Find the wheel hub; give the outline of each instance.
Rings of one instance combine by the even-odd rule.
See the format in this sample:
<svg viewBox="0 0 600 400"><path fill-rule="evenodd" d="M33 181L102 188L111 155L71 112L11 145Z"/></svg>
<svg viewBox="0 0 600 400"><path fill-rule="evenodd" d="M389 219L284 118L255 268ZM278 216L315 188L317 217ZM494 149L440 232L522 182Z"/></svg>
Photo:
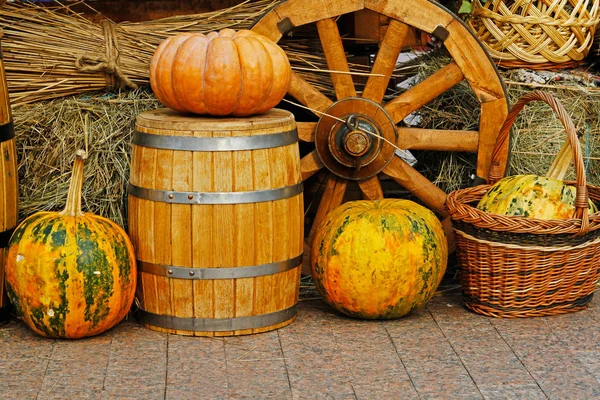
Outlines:
<svg viewBox="0 0 600 400"><path fill-rule="evenodd" d="M394 147L387 143L383 139L396 143L397 136L395 125L387 113L379 104L367 99L351 97L339 101L330 106L317 124L315 140L317 152L322 162L332 173L345 179L358 180L366 179L377 174L387 166L394 154Z"/></svg>

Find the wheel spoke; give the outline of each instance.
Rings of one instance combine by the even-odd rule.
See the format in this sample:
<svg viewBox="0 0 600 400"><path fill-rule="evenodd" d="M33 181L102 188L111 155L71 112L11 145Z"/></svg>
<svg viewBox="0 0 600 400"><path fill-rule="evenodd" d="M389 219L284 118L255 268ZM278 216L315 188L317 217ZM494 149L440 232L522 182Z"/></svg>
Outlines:
<svg viewBox="0 0 600 400"><path fill-rule="evenodd" d="M455 252L456 248L454 233L452 226L452 221L450 216L447 216L441 220L443 230L445 232L448 244L448 249L449 253Z"/></svg>
<svg viewBox="0 0 600 400"><path fill-rule="evenodd" d="M308 244L311 248L317 229L319 225L330 211L341 204L347 187L347 180L338 177L332 174L330 174L327 179L323 196L322 197L308 238Z"/></svg>
<svg viewBox="0 0 600 400"><path fill-rule="evenodd" d="M396 20L391 20L385 36L377 55L372 71L373 74L385 76L370 76L363 93L363 97L372 100L377 103L381 103L393 72L396 66L397 60L405 40L409 31L409 26Z"/></svg>
<svg viewBox="0 0 600 400"><path fill-rule="evenodd" d="M387 104L386 103L385 109L392 117L396 124L403 120L407 116L454 86L463 80L463 74L456 64L452 62L449 64Z"/></svg>
<svg viewBox="0 0 600 400"><path fill-rule="evenodd" d="M378 176L374 176L364 180L359 180L358 183L360 189L363 195L363 198L367 200L374 200L383 199L383 193L380 181Z"/></svg>
<svg viewBox="0 0 600 400"><path fill-rule="evenodd" d="M477 152L479 143L479 131L446 130L426 129L398 127L398 140L397 144L400 148L408 150L427 150L450 151Z"/></svg>
<svg viewBox="0 0 600 400"><path fill-rule="evenodd" d="M309 234L306 245L304 247L304 257L302 269L302 275L306 276L311 274L310 255L313 241L316 234L316 231L319 225L330 211L341 204L347 187L347 180L342 179L332 174L330 174L327 179L323 195Z"/></svg>
<svg viewBox="0 0 600 400"><path fill-rule="evenodd" d="M336 21L332 18L328 18L317 22L317 27L321 43L324 51L327 64L329 69L334 71L349 72L347 60L343 45ZM336 95L338 100L356 95L354 84L351 75L347 74L342 74L331 72L331 76Z"/></svg>
<svg viewBox="0 0 600 400"><path fill-rule="evenodd" d="M315 133L317 122L297 122L296 125L297 125L298 137L300 141L307 142L315 142Z"/></svg>
<svg viewBox="0 0 600 400"><path fill-rule="evenodd" d="M316 150L314 150L310 153L301 159L301 167L302 179L305 180L307 179L324 167L324 165L321 161L318 155Z"/></svg>
<svg viewBox="0 0 600 400"><path fill-rule="evenodd" d="M292 77L290 86L288 93L298 100L301 103L305 106L313 110L324 112L333 102L296 73L292 72ZM319 117L322 115L314 113Z"/></svg>
<svg viewBox="0 0 600 400"><path fill-rule="evenodd" d="M420 173L403 160L398 157L394 157L390 163L383 171L385 173L406 189L410 191L422 201L426 205L442 217L449 216L445 208L446 193L441 190Z"/></svg>

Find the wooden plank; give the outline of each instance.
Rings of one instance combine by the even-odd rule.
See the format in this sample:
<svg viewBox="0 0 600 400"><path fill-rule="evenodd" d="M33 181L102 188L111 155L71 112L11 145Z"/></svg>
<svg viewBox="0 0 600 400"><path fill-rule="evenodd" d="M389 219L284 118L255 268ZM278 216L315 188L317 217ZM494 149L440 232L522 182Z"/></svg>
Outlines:
<svg viewBox="0 0 600 400"><path fill-rule="evenodd" d="M477 172L477 176L487 180L490 165L492 157L492 152L499 132L508 114L508 106L505 98L482 104L482 108L479 131L480 132L478 149ZM498 160L501 167L501 174L505 173L509 155L508 145L499 155Z"/></svg>
<svg viewBox="0 0 600 400"><path fill-rule="evenodd" d="M154 202L154 217L152 234L153 246L153 257L149 259L144 258L141 260L153 262L165 265L173 265L178 266L172 256L173 252L174 241L172 236L173 220L172 211L175 206L164 202ZM142 186L164 190L173 190L173 166L175 158L177 158L172 150L156 150L156 159L154 169L154 178L152 186ZM176 307L171 279L159 276L151 276L156 283L156 311L150 311L162 315L177 315ZM141 235L148 235L142 231ZM148 218L143 215L139 218Z"/></svg>
<svg viewBox="0 0 600 400"><path fill-rule="evenodd" d="M313 151L304 157L303 157L301 161L301 165L302 179L306 180L324 167L324 165L320 159L318 155L316 150Z"/></svg>
<svg viewBox="0 0 600 400"><path fill-rule="evenodd" d="M191 267L193 263L192 258L192 213L192 206L185 204L171 204L171 228L171 247L170 245L172 265L178 266ZM173 315L184 318L194 318L193 301L193 282L189 280L167 278L170 284L171 302ZM184 151L174 152L171 166L172 170L172 191L191 191L193 182L191 166L193 162L192 152Z"/></svg>
<svg viewBox="0 0 600 400"><path fill-rule="evenodd" d="M420 398L448 398L473 399L482 397L460 358L455 352L429 312L426 308L422 308L401 319L386 321L383 324L394 345L395 350L399 354Z"/></svg>
<svg viewBox="0 0 600 400"><path fill-rule="evenodd" d="M292 245L290 242L290 202L286 199L273 201L272 205L273 219L277 222L273 224L273 261L279 261L289 259L290 249ZM288 158L288 149L281 147L269 149L269 156L271 160L278 160L271 163L271 183L272 187L284 187L289 185L287 171L290 164L287 162ZM287 286L288 282L289 271L284 273L280 273L272 275L271 299L269 307L266 311L270 313L280 310L285 309L285 294L282 289Z"/></svg>
<svg viewBox="0 0 600 400"><path fill-rule="evenodd" d="M297 122L297 126L298 136L300 141L309 142L315 142L315 134L317 123L315 122Z"/></svg>
<svg viewBox="0 0 600 400"><path fill-rule="evenodd" d="M444 67L385 105L385 109L390 115L396 124L400 122L407 116L432 100L436 98L463 80L463 75L456 63L452 62Z"/></svg>
<svg viewBox="0 0 600 400"><path fill-rule="evenodd" d="M225 356L227 364L227 371L229 386L229 397L235 399L239 398L256 399L292 399L292 392L289 384L284 357L279 339L278 333L274 331L252 336L234 337L227 339L225 343Z"/></svg>
<svg viewBox="0 0 600 400"><path fill-rule="evenodd" d="M122 398L124 393L133 393L136 398L151 399L164 399L166 386L168 335L164 333L152 331L129 321L117 325L110 349L102 394L104 398Z"/></svg>
<svg viewBox="0 0 600 400"><path fill-rule="evenodd" d="M490 319L491 323L515 353L546 395L550 398L597 398L600 394L600 386L597 380L587 369L584 363L579 360L575 351L579 346L572 347L568 344L575 331L581 329L582 334L584 330L589 339L593 339L592 334L596 336L596 350L600 344L599 337L593 321L583 315L580 319L575 315L567 315L559 317L541 318L531 321L520 319L514 320ZM593 330L589 331L582 329L586 325ZM562 331L561 335L555 334L556 330Z"/></svg>
<svg viewBox="0 0 600 400"><path fill-rule="evenodd" d="M354 21L354 37L362 39L368 39L375 43L379 43L382 37L381 32L382 16L374 11L365 9L353 13Z"/></svg>
<svg viewBox="0 0 600 400"><path fill-rule="evenodd" d="M136 255L139 260L154 260L154 231L155 213L154 202L146 200L137 199L137 216L139 241L136 245ZM137 167L140 179L139 184L141 187L152 188L154 184L154 173L156 166L156 156L157 150L145 147L139 149L140 158ZM143 303L144 310L154 313L160 313L159 308L159 299L157 289L156 277L150 274L145 273L141 273L141 282L144 296Z"/></svg>
<svg viewBox="0 0 600 400"><path fill-rule="evenodd" d="M330 106L334 103L305 80L294 72L292 72L290 86L288 93L298 100L302 104L310 109L325 112L329 106ZM315 113L319 117L322 115Z"/></svg>
<svg viewBox="0 0 600 400"><path fill-rule="evenodd" d="M437 26L447 26L450 22L454 20L453 16L431 1L420 1L417 6L414 2L406 1L384 0L365 0L365 8L369 9L382 14L428 33L432 33Z"/></svg>
<svg viewBox="0 0 600 400"><path fill-rule="evenodd" d="M491 318L484 317L468 311L461 304L460 296L455 295L451 296L443 294L431 299L427 306L436 322L471 376L484 398L509 398L546 399L547 397L513 351L491 323Z"/></svg>
<svg viewBox="0 0 600 400"><path fill-rule="evenodd" d="M333 71L349 72L347 59L338 28L336 20L331 18L327 18L317 22L317 27L321 43L327 63L329 69ZM341 74L334 72L330 72L337 99L340 100L347 97L356 96L355 87L351 75L347 74Z"/></svg>
<svg viewBox="0 0 600 400"><path fill-rule="evenodd" d="M384 197L380 182L378 176L374 176L364 180L359 180L358 183L359 188L362 194L364 199L369 200L376 200L383 199Z"/></svg>
<svg viewBox="0 0 600 400"><path fill-rule="evenodd" d="M17 226L18 219L18 199L19 195L18 190L18 172L17 167L18 157L16 147L16 138L2 143L3 169L4 204L4 215L3 217L4 229L9 229Z"/></svg>
<svg viewBox="0 0 600 400"><path fill-rule="evenodd" d="M400 148L408 150L433 150L448 151L477 152L479 144L479 131L473 131L426 129L403 127L397 127L398 135L398 140L397 144Z"/></svg>
<svg viewBox="0 0 600 400"><path fill-rule="evenodd" d="M5 68L3 60L0 59L0 125L4 125L11 121L12 117L11 109L10 104L9 93L7 83Z"/></svg>
<svg viewBox="0 0 600 400"><path fill-rule="evenodd" d="M192 231L193 268L210 268L216 266L214 250L220 238L213 236L213 211L211 205L195 205L192 209L192 223L194 227ZM211 152L193 152L193 190L197 192L212 192L212 183L215 179L214 174L216 167ZM214 318L214 289L212 280L193 280L193 289L194 317L199 318ZM209 131L198 130L193 135L197 137L211 137L214 135Z"/></svg>
<svg viewBox="0 0 600 400"><path fill-rule="evenodd" d="M104 334L83 340L71 341L55 341L52 354L48 362L46 370L38 396L44 399L89 398L99 397L103 387L105 370L108 363L111 343L114 336L114 329Z"/></svg>
<svg viewBox="0 0 600 400"><path fill-rule="evenodd" d="M272 10L255 25L252 30L264 35L276 42L281 38L282 34L278 26L279 23L282 28L287 27L292 28L354 12L364 8L364 0L332 0L325 2L318 0L288 0Z"/></svg>
<svg viewBox="0 0 600 400"><path fill-rule="evenodd" d="M362 97L370 99L377 103L381 103L393 72L395 68L403 43L409 31L409 26L401 22L395 20L391 20L384 39L379 48L374 65L371 72L382 76L370 76L363 92Z"/></svg>
<svg viewBox="0 0 600 400"><path fill-rule="evenodd" d="M256 265L273 262L274 258L273 250L274 246L274 226L277 222L274 217L273 204L272 202L255 203L255 210L256 216L254 221L255 239L256 248L255 261ZM253 178L255 190L264 190L272 188L270 176L271 176L271 163L275 161L270 159L269 149L254 151L252 156L253 160ZM254 308L256 315L267 313L271 306L271 293L273 285L273 280L272 276L264 276L254 278L255 289ZM254 332L260 332L259 329Z"/></svg>
<svg viewBox="0 0 600 400"><path fill-rule="evenodd" d="M166 378L167 384L165 398L171 400L221 398L225 399L229 398L227 367L227 362L225 358L224 339L216 338L203 338L173 335L169 337L168 356L168 369Z"/></svg>
<svg viewBox="0 0 600 400"><path fill-rule="evenodd" d="M502 86L501 80L493 63L480 43L466 27L459 20L454 20L449 24L445 26L449 34L448 38L444 43L450 54L475 92L481 103L484 103L501 99L504 100L506 96Z"/></svg>
<svg viewBox="0 0 600 400"><path fill-rule="evenodd" d="M255 265L255 249L256 245L255 238L255 208L253 204L238 204L234 206L234 224L236 228L234 232L234 248L236 265L243 266ZM233 187L233 191L254 191L253 181L252 156L252 151L240 151L233 153L233 168L235 172ZM254 315L254 278L235 279L235 317ZM236 331L235 334L252 333L252 329L245 331ZM248 133L240 131L239 135L245 135Z"/></svg>
<svg viewBox="0 0 600 400"><path fill-rule="evenodd" d="M213 247L215 267L232 267L236 265L235 252L236 243L234 241L236 236L235 232L237 228L234 224L234 205L217 204L212 206L213 214L212 218L213 234L217 241ZM212 155L215 167L211 191L220 192L232 192L236 172L234 169L233 152L214 152ZM235 316L235 297L236 285L234 280L222 279L213 281L214 295L214 318L231 318ZM232 132L219 132L219 136L227 137L233 136ZM232 331L214 333L216 336L229 335L233 333Z"/></svg>

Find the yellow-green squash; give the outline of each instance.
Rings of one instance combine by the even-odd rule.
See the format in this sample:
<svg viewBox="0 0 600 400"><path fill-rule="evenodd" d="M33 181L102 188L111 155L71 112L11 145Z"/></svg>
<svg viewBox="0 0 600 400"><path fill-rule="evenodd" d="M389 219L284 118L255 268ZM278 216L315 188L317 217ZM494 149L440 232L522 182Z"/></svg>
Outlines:
<svg viewBox="0 0 600 400"><path fill-rule="evenodd" d="M61 212L39 212L26 219L18 226L10 240L6 266L6 280L8 296L18 315L32 330L46 337L74 339L99 334L114 326L126 316L133 302L136 284L136 267L133 247L125 232L112 221L93 214L81 212L81 192L83 180L83 164L84 152L77 152L66 208Z"/></svg>
<svg viewBox="0 0 600 400"><path fill-rule="evenodd" d="M319 226L313 244L311 257L312 275L318 290L333 308L352 317L368 319L388 319L401 317L422 306L433 296L446 270L448 253L447 242L441 223L431 211L413 202L406 200L385 199L378 201L360 201L348 202L333 210Z"/></svg>
<svg viewBox="0 0 600 400"><path fill-rule="evenodd" d="M527 217L547 220L556 219L568 219L573 217L575 209L574 204L576 190L574 186L565 185L562 180L534 175L517 175L504 178L495 183L479 202L477 208L483 211L495 214ZM590 200L589 204L590 214L598 211L596 207Z"/></svg>

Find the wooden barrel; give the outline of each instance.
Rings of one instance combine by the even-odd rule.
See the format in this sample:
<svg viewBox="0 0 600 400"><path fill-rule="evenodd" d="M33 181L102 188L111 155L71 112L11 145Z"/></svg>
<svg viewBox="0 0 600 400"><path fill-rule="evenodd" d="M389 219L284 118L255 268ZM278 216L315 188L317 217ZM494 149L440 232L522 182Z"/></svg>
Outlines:
<svg viewBox="0 0 600 400"><path fill-rule="evenodd" d="M143 112L138 116L133 141L132 164L129 191L129 232L136 251L139 269L138 294L141 323L154 330L193 336L215 336L238 335L269 331L287 325L295 319L303 248L303 199L296 125L292 114L276 108L265 114L246 118L210 118L182 115L167 109Z"/></svg>
<svg viewBox="0 0 600 400"><path fill-rule="evenodd" d="M18 186L17 165L16 142L15 137L4 65L0 56L0 153L1 151L0 170L0 315L7 315L9 302L5 292L4 279L5 273L4 273L6 250L10 237L16 226L18 219Z"/></svg>

